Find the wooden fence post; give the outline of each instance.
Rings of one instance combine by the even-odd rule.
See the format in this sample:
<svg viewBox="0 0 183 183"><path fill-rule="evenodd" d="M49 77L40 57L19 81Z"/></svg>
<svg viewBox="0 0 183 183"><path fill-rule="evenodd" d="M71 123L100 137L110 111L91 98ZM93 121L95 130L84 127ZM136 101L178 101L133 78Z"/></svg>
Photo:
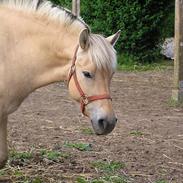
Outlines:
<svg viewBox="0 0 183 183"><path fill-rule="evenodd" d="M72 0L72 12L75 16L79 17L80 15L80 0Z"/></svg>
<svg viewBox="0 0 183 183"><path fill-rule="evenodd" d="M175 101L182 102L183 102L183 0L175 0L175 44L174 67L174 87L172 93L172 97Z"/></svg>

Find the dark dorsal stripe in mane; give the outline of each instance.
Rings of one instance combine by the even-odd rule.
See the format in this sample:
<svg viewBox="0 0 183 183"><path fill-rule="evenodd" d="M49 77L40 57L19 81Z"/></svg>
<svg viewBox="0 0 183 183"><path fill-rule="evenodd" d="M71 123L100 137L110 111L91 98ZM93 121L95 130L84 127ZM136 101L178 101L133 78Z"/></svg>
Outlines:
<svg viewBox="0 0 183 183"><path fill-rule="evenodd" d="M70 19L70 24L71 24L76 20L81 21L79 22L84 23L83 19L82 22L80 18L77 18L77 16L75 16L72 12L61 6L54 4L52 4L52 8L56 8L55 7L66 12L67 16L68 15Z"/></svg>
<svg viewBox="0 0 183 183"><path fill-rule="evenodd" d="M45 0L2 0L1 2L0 0L0 5L3 4L3 5L19 9L26 10L31 10L40 13L49 15L47 16L50 17L54 17L54 18L59 20L59 17L62 12L65 19L65 20L62 19L65 24L67 25L71 25L77 22L81 23L83 26L89 30L90 30L89 26L84 22L82 18L78 17L77 17L73 14L67 9L58 5L56 5L49 1ZM45 7L45 12L44 10ZM65 16L64 14L65 12Z"/></svg>
<svg viewBox="0 0 183 183"><path fill-rule="evenodd" d="M80 21L81 23L85 23L79 19L81 18L77 18L77 16L75 16L72 12L61 6L57 5L53 3L52 4L52 8L57 8L63 11L65 11L65 12L68 16L70 19L70 24L71 24L76 20ZM37 9L39 9L39 8L43 2L46 2L43 0L38 0Z"/></svg>
<svg viewBox="0 0 183 183"><path fill-rule="evenodd" d="M36 11L38 9L41 3L43 3L43 0L38 0L36 7Z"/></svg>

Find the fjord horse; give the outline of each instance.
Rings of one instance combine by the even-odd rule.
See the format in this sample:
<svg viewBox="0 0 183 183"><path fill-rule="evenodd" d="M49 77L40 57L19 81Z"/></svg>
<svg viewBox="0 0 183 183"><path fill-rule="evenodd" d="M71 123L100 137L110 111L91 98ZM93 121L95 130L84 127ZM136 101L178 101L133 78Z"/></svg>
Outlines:
<svg viewBox="0 0 183 183"><path fill-rule="evenodd" d="M50 1L28 0L2 0L0 3L0 167L3 167L8 157L7 138L7 121L8 115L14 112L28 95L36 89L54 82L67 80L69 93L74 100L80 102L82 113L90 118L95 133L100 135L110 133L114 128L117 120L113 111L110 94L110 84L116 65L116 53L113 47L120 35L120 31L113 35L107 38L97 34L92 34L88 26L81 19L74 16L67 10L60 7L55 7Z"/></svg>

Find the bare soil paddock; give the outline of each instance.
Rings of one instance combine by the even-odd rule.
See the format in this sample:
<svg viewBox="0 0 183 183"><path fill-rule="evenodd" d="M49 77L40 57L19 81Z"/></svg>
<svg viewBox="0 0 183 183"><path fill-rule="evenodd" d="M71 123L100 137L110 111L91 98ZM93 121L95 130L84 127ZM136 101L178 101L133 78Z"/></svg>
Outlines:
<svg viewBox="0 0 183 183"><path fill-rule="evenodd" d="M118 124L114 131L108 136L96 136L90 131L91 125L88 119L82 117L79 110L79 106L69 98L65 84L54 84L38 90L28 97L17 112L9 117L9 147L14 153L6 168L0 172L0 182L31 182L38 183L42 182L47 183L51 182L56 183L73 182L77 182L76 179L81 176L89 180L92 179L106 176L105 170L94 166L95 162L120 162L124 166L115 170L109 170L108 174L114 174L110 176L121 176L125 177L124 182L137 183L183 183L183 108L179 107L172 107L170 101L172 82L172 70L164 71L152 71L136 73L126 72L117 72L112 83L112 94L114 107L119 120ZM82 143L89 147L81 151L81 148L69 147L68 143L73 144ZM65 155L54 155L51 159L44 151L63 153ZM21 152L31 152L31 157L20 157L16 156ZM121 178L118 183L123 183Z"/></svg>

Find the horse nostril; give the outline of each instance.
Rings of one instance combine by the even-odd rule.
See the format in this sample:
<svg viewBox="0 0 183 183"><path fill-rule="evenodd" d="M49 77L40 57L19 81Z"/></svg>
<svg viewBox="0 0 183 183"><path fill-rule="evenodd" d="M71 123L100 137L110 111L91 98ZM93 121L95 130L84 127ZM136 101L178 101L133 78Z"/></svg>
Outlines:
<svg viewBox="0 0 183 183"><path fill-rule="evenodd" d="M117 118L115 117L112 118L111 117L109 121L107 118L100 118L96 121L92 122L93 127L96 133L96 134L100 135L104 135L110 133L114 128L116 124L117 120Z"/></svg>
<svg viewBox="0 0 183 183"><path fill-rule="evenodd" d="M104 119L99 119L98 122L100 128L104 130L105 129L107 124L106 123Z"/></svg>
<svg viewBox="0 0 183 183"><path fill-rule="evenodd" d="M117 123L118 119L116 118L115 117L114 122Z"/></svg>

